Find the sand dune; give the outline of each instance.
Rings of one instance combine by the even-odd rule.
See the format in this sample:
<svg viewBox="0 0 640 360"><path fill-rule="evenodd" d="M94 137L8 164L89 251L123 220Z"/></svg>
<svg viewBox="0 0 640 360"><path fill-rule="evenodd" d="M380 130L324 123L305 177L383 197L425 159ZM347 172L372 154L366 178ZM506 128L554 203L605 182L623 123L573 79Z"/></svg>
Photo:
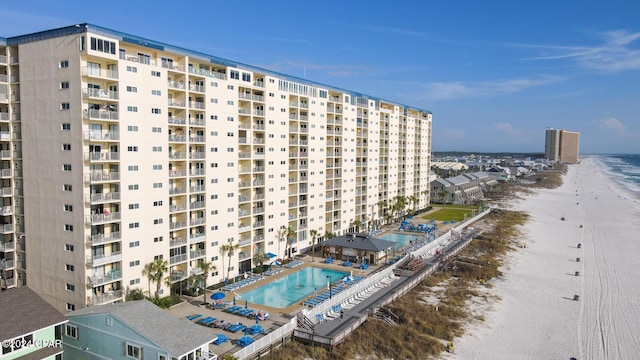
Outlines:
<svg viewBox="0 0 640 360"><path fill-rule="evenodd" d="M528 212L532 219L523 229L523 239L528 246L512 254L503 279L496 281L494 292L502 298L486 316L485 322L471 326L466 336L456 340L456 355L444 354L443 359L569 359L574 356L578 359L606 360L640 359L640 275L638 271L640 251L640 201L614 183L600 170L594 160L586 159L580 164L571 166L560 189L539 190L514 204L514 209Z"/></svg>

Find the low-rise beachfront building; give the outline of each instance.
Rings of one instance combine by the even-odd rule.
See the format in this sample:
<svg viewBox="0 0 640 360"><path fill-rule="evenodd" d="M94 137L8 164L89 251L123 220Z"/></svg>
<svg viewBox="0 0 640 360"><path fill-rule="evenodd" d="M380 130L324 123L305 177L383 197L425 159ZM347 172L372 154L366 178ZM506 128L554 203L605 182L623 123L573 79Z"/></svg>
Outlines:
<svg viewBox="0 0 640 360"><path fill-rule="evenodd" d="M396 244L395 242L376 238L367 234L359 233L351 233L326 240L322 244L322 253L324 258L347 261L355 263L360 263L365 262L370 265L375 265L381 263L385 263L390 256Z"/></svg>
<svg viewBox="0 0 640 360"><path fill-rule="evenodd" d="M28 360L38 360L42 359L51 360L59 360L63 358L62 334L64 324L68 321L64 316L29 287L25 286L0 292L0 310L1 314L0 327L0 340L1 347L0 360L11 360L15 359Z"/></svg>
<svg viewBox="0 0 640 360"><path fill-rule="evenodd" d="M468 205L483 198L485 191L489 191L491 187L497 184L496 179L485 172L478 172L470 173L448 178L440 178L431 182L430 189L433 201L446 204Z"/></svg>
<svg viewBox="0 0 640 360"><path fill-rule="evenodd" d="M216 335L184 318L175 318L147 300L141 300L90 307L65 314L69 320L63 338L65 357L71 359L124 359L185 360L217 359L217 356L209 351L209 344L216 340Z"/></svg>

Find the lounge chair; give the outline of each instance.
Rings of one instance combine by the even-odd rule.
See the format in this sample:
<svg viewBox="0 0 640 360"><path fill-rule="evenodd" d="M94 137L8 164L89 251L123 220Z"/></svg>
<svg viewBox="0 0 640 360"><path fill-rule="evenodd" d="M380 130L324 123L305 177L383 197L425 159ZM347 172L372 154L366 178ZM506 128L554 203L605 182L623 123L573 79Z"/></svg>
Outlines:
<svg viewBox="0 0 640 360"><path fill-rule="evenodd" d="M247 317L253 313L254 313L254 310L250 309L244 309L240 311L236 314Z"/></svg>
<svg viewBox="0 0 640 360"><path fill-rule="evenodd" d="M230 340L229 339L225 334L217 334L217 338L214 342L214 344L218 345L218 346Z"/></svg>
<svg viewBox="0 0 640 360"><path fill-rule="evenodd" d="M241 331L242 331L247 328L246 326L241 323L237 323L237 324L230 326L227 330L234 333Z"/></svg>
<svg viewBox="0 0 640 360"><path fill-rule="evenodd" d="M211 319L215 319L214 320L216 319L212 317L207 317L203 318L195 322L198 324L204 325L205 323Z"/></svg>
<svg viewBox="0 0 640 360"><path fill-rule="evenodd" d="M241 310L242 308L241 306L235 305L229 308L224 309L223 311L231 313L235 313L237 311Z"/></svg>
<svg viewBox="0 0 640 360"><path fill-rule="evenodd" d="M254 342L253 338L252 338L249 336L242 336L238 341L238 345L245 347L249 345Z"/></svg>
<svg viewBox="0 0 640 360"><path fill-rule="evenodd" d="M203 316L200 314L193 314L191 315L186 316L187 319L192 320L192 321L197 319Z"/></svg>

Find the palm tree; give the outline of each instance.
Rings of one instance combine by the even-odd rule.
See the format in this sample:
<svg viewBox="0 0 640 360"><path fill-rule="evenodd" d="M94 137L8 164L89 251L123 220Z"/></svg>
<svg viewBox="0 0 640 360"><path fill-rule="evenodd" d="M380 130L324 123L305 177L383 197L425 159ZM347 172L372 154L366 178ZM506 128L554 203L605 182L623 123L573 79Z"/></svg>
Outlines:
<svg viewBox="0 0 640 360"><path fill-rule="evenodd" d="M262 251L254 254L253 258L253 262L256 264L261 266L262 267L265 261L269 258L267 254Z"/></svg>
<svg viewBox="0 0 640 360"><path fill-rule="evenodd" d="M285 253L287 253L289 258L291 258L291 253L286 251L288 246L290 248L292 244L292 240L295 235L296 237L296 232L292 227L288 227L286 230L285 234L286 240Z"/></svg>
<svg viewBox="0 0 640 360"><path fill-rule="evenodd" d="M168 270L168 262L163 259L157 259L150 263L146 264L143 271L147 275L149 282L149 290L151 281L154 281L156 284L156 290L155 297L158 298L164 275Z"/></svg>
<svg viewBox="0 0 640 360"><path fill-rule="evenodd" d="M413 205L412 207L412 211L416 212L416 204L418 203L419 199L417 196L412 195L408 197L408 201Z"/></svg>
<svg viewBox="0 0 640 360"><path fill-rule="evenodd" d="M200 286L203 282L203 278L202 274L192 274L192 276L191 274L187 280L188 284L188 286L191 288L196 288Z"/></svg>
<svg viewBox="0 0 640 360"><path fill-rule="evenodd" d="M312 240L312 262L314 262L315 250L315 244L316 238L318 234L318 230L316 229L312 229L311 228L310 233Z"/></svg>
<svg viewBox="0 0 640 360"><path fill-rule="evenodd" d="M363 224L362 221L358 220L353 220L351 224L352 227L355 227L355 232L358 233L360 228Z"/></svg>
<svg viewBox="0 0 640 360"><path fill-rule="evenodd" d="M151 282L156 280L155 279L155 273L154 266L155 262L152 262L145 264L142 272L143 276L147 276L148 282L148 296L151 297Z"/></svg>
<svg viewBox="0 0 640 360"><path fill-rule="evenodd" d="M238 249L241 246L238 244L234 244L233 241L232 241L227 244L220 246L220 250L223 255L226 254L228 257L227 277L225 278L228 278L230 273L230 264L231 258L234 254L234 251Z"/></svg>
<svg viewBox="0 0 640 360"><path fill-rule="evenodd" d="M277 253L279 256L280 246L281 241L282 243L282 238L286 236L287 229L285 226L281 226L277 233L276 233L278 245L278 249ZM286 243L285 245L285 250L286 248Z"/></svg>
<svg viewBox="0 0 640 360"><path fill-rule="evenodd" d="M204 261L200 261L197 263L197 267L202 273L202 278L204 283L203 290L203 303L207 303L206 299L207 289L207 282L209 275L209 273L216 270L217 269L215 265L213 263Z"/></svg>
<svg viewBox="0 0 640 360"><path fill-rule="evenodd" d="M429 205L428 196L430 191L428 190L430 189L426 189L421 192L422 194L425 198L425 207L428 207Z"/></svg>

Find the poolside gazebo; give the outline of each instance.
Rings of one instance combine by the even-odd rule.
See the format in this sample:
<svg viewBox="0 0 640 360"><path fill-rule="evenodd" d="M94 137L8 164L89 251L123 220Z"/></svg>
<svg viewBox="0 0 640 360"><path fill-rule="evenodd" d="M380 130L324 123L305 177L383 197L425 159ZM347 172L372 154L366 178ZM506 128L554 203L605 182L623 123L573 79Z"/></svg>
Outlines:
<svg viewBox="0 0 640 360"><path fill-rule="evenodd" d="M354 259L358 257L366 260L368 264L373 265L377 264L381 262L386 262L389 248L395 248L396 242L375 238L367 234L359 233L350 233L345 235L329 239L323 242L322 254L324 258L330 258L340 260Z"/></svg>

